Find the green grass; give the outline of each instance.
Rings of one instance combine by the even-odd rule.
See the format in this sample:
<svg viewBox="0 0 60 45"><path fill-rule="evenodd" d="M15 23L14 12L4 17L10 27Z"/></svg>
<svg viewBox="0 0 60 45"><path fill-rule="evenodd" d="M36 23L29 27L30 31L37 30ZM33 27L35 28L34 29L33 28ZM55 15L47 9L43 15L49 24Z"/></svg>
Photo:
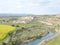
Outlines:
<svg viewBox="0 0 60 45"><path fill-rule="evenodd" d="M60 45L60 36L57 37L47 43L47 45Z"/></svg>

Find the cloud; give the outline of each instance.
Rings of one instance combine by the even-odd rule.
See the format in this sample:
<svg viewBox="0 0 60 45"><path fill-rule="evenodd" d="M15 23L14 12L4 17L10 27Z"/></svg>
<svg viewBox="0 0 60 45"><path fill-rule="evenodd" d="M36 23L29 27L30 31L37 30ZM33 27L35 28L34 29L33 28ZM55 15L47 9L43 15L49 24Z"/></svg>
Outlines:
<svg viewBox="0 0 60 45"><path fill-rule="evenodd" d="M13 13L26 14L56 14L60 13L60 7L59 3L60 5L60 0L0 0L0 13Z"/></svg>

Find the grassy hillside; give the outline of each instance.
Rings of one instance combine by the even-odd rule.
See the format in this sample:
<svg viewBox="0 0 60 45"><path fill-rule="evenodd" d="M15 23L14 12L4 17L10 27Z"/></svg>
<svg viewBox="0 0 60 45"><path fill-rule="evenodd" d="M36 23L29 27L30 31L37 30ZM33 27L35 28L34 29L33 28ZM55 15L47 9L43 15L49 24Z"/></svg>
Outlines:
<svg viewBox="0 0 60 45"><path fill-rule="evenodd" d="M56 30L55 29L59 30L60 29L60 16L59 15L50 15L50 16L45 15L45 16L19 16L19 17L17 16L16 17L0 17L0 29L1 31L0 32L1 34L0 34L0 39L3 39L4 38L4 40L3 41L0 41L1 43L0 45L2 45L3 43L6 43L7 45L13 45L13 44L16 44L20 42L27 42L28 39L30 41L31 39L33 40L40 37L44 36L50 32L55 32ZM4 38L5 36L2 37L2 35L7 35L7 37L6 38ZM2 24L4 24L3 26ZM12 31L13 29L14 31ZM9 38L7 38L8 36ZM14 27L16 27L14 28ZM15 28L16 28L16 29ZM15 29L15 30L14 29ZM2 31L3 30L3 31ZM8 40L8 41L7 41Z"/></svg>
<svg viewBox="0 0 60 45"><path fill-rule="evenodd" d="M52 40L45 44L50 45L60 45L60 36L55 37L53 40Z"/></svg>

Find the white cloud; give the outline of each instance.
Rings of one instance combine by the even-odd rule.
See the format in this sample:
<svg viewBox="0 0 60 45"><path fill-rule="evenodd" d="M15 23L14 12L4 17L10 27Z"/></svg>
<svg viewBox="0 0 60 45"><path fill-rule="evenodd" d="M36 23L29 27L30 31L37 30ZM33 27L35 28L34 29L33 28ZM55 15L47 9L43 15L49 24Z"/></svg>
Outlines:
<svg viewBox="0 0 60 45"><path fill-rule="evenodd" d="M60 7L59 3L60 5L60 0L0 0L0 13L20 13L24 14L22 13L31 14L29 13L34 14L47 14L60 13Z"/></svg>

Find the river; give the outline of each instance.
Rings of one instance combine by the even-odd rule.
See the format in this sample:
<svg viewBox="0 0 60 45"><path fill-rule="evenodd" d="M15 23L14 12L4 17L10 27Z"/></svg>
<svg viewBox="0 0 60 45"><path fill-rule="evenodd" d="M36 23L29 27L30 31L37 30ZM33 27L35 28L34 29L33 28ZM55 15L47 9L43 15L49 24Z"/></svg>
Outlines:
<svg viewBox="0 0 60 45"><path fill-rule="evenodd" d="M46 40L51 37L55 35L55 33L49 32L49 33L41 38L39 38L35 40L22 44L20 45L36 45L41 42L41 41Z"/></svg>

